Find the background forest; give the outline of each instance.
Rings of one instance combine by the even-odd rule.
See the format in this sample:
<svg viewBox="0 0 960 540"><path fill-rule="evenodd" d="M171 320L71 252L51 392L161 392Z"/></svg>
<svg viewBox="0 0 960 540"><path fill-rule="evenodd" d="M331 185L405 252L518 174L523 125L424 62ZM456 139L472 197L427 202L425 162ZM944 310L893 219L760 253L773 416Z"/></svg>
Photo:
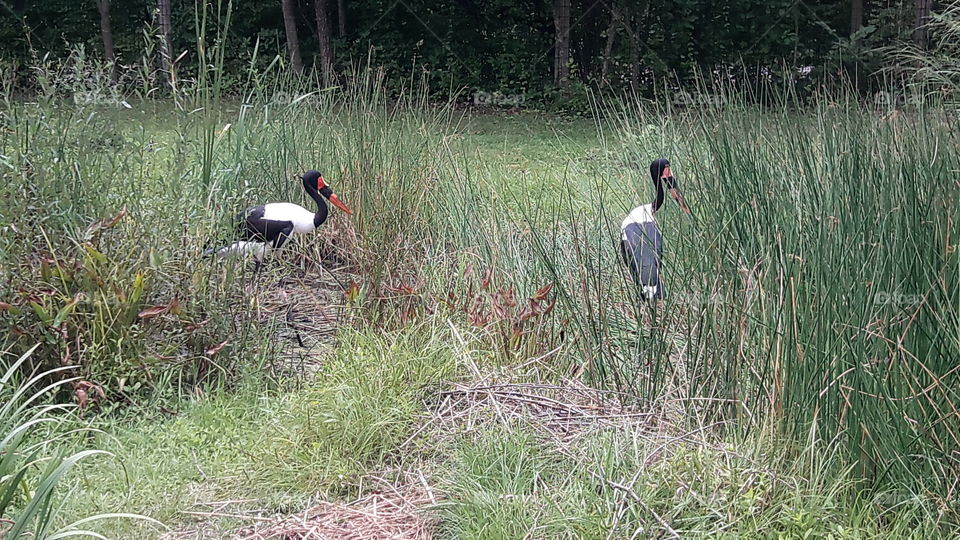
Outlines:
<svg viewBox="0 0 960 540"><path fill-rule="evenodd" d="M896 63L887 50L911 43L923 48L932 40L927 28L933 0L732 0L721 2L705 0L300 0L239 0L232 2L224 64L229 76L224 85L236 88L250 67L263 68L280 54L291 71L317 69L328 82L372 53L377 64L389 68L389 78L402 78L413 69L428 72L435 95L470 89L462 97L489 104L514 105L518 99L551 102L579 96L586 86L608 90L632 89L649 96L658 86L689 83L704 72L706 81L752 80L761 77L832 79L842 71L860 84L876 84L875 75ZM197 74L197 5L191 0L7 0L0 3L0 39L3 59L25 68L47 54L61 58L81 46L89 56L122 66L142 66L145 51L153 52L150 61L181 78ZM226 2L204 3L212 11L226 12Z"/></svg>

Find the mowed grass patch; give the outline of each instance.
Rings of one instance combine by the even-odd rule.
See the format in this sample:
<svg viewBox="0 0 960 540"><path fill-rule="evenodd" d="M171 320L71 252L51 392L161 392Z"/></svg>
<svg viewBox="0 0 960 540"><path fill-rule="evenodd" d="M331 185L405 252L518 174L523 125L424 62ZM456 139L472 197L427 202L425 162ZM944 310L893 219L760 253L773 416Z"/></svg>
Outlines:
<svg viewBox="0 0 960 540"><path fill-rule="evenodd" d="M531 112L513 114L489 114L464 116L459 121L450 145L451 154L446 173L453 178L467 178L476 183L484 199L490 198L498 215L521 216L534 207L557 208L560 202L570 197L578 202L577 208L587 209L590 205L585 193L589 188L584 183L607 160L595 119L565 118Z"/></svg>
<svg viewBox="0 0 960 540"><path fill-rule="evenodd" d="M457 132L466 144L466 148L472 147L476 149L477 157L482 161L501 164L521 172L562 172L571 160L575 160L596 150L600 147L595 120L582 118L565 118L529 112L513 114L487 114L466 116L460 122L460 128Z"/></svg>
<svg viewBox="0 0 960 540"><path fill-rule="evenodd" d="M98 427L111 434L102 436L93 445L112 451L117 457L86 464L75 477L76 486L65 504L64 520L119 507L151 516L175 528L190 527L194 521L209 519L183 512L210 512L211 506L202 503L230 500L246 501L229 507L233 511L253 509L284 513L300 510L315 496L331 497L358 493L360 474L377 472L390 461L403 459L393 451L410 435L410 428L423 407L424 389L452 377L457 369L453 357L432 328L419 328L388 335L369 331L343 331L337 352L309 386L297 391L266 395L250 385L235 393L210 395L185 405L174 417L128 418L103 420ZM101 532L113 538L151 537L157 530L141 523L117 521L105 524ZM246 524L241 519L215 518L215 528L225 531Z"/></svg>

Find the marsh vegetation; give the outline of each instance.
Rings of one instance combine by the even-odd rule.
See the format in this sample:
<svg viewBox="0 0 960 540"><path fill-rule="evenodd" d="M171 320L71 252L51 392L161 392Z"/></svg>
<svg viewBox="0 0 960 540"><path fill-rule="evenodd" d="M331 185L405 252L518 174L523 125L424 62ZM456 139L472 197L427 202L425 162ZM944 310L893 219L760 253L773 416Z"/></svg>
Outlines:
<svg viewBox="0 0 960 540"><path fill-rule="evenodd" d="M357 68L337 89L279 75L251 79L244 93L227 98L217 91L216 48L209 72L163 101L88 86L97 68L78 59L40 73L41 91L25 100L7 92L0 125L1 222L0 319L5 327L0 493L5 524L54 531L94 514L138 514L76 525L112 537L241 535L327 501L349 501L394 492L417 502L415 530L457 538L758 537L916 537L957 531L957 360L960 356L957 230L960 158L956 119L949 104L879 108L839 88L801 100L787 88L734 89L697 108L633 99L597 102L591 118L468 110L431 99L424 83L413 77L398 92L377 68ZM295 175L313 167L321 171L355 215L334 214L316 235L300 237L255 274L249 261L202 258L203 248L230 235L230 215L257 202L305 200ZM664 210L666 300L653 309L639 301L617 255L620 218L652 195L645 164L669 155L694 215ZM79 91L111 99L71 100Z"/></svg>

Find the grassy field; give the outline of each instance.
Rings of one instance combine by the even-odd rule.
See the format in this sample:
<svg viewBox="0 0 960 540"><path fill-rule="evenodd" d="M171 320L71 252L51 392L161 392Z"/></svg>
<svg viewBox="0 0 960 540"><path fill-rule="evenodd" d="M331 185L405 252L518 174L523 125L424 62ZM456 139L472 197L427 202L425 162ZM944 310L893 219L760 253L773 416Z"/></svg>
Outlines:
<svg viewBox="0 0 960 540"><path fill-rule="evenodd" d="M732 98L713 110L671 110L630 102L601 107L602 120L567 119L532 113L472 113L433 104L416 89L396 100L371 76L344 93L258 94L236 103L198 92L176 103L71 103L56 95L6 104L0 141L3 180L0 288L8 360L39 344L23 365L36 371L77 364L71 379L35 403L94 401L72 415L50 410L60 421L37 426L13 457L101 449L113 455L89 456L60 481L53 520L60 527L92 514L123 511L153 517L183 537L218 537L329 501L349 501L394 490L417 500L426 528L443 538L771 537L904 538L956 533L958 435L956 361L960 354L957 230L960 156L954 117L941 111L875 111L847 97L824 96L813 106L758 109ZM300 239L254 276L249 262L201 259L203 247L229 237L228 215L257 202L306 200L293 174L317 167L356 214L335 213L316 235ZM664 262L669 298L653 311L640 304L617 259L618 224L628 210L652 197L646 165L657 156L668 156L694 213L684 217L670 201L658 216L668 242ZM290 313L303 314L318 304L304 334L327 332L323 313L336 312L336 338L306 355L312 369L298 375L276 361L291 352ZM120 517L87 525L111 538L157 537L165 530L152 522ZM41 471L27 466L22 480L3 479L16 508L29 504ZM17 377L0 387L12 397Z"/></svg>

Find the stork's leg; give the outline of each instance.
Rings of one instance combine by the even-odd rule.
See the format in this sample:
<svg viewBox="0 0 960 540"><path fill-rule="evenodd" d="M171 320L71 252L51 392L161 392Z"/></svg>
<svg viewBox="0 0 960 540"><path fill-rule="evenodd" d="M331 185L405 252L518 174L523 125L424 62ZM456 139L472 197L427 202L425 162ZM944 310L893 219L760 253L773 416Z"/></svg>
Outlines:
<svg viewBox="0 0 960 540"><path fill-rule="evenodd" d="M278 249L284 245L292 234L294 228L292 223L289 223L278 231L276 235L271 238L267 238L262 245L261 249L255 258L256 262L255 267L255 271L259 274L264 264L264 260L269 252L272 250Z"/></svg>
<svg viewBox="0 0 960 540"><path fill-rule="evenodd" d="M273 239L273 241L268 245L271 250L278 250L284 246L293 234L294 230L294 226L292 222L288 222ZM283 279L282 277L276 286L283 287Z"/></svg>
<svg viewBox="0 0 960 540"><path fill-rule="evenodd" d="M281 229L278 235L274 239L272 243L272 249L279 249L286 243L289 238L293 233L294 225L290 223L282 229Z"/></svg>
<svg viewBox="0 0 960 540"><path fill-rule="evenodd" d="M270 249L270 244L265 241L264 242L255 247L254 255L255 265L255 272L258 276L263 267L266 256Z"/></svg>

